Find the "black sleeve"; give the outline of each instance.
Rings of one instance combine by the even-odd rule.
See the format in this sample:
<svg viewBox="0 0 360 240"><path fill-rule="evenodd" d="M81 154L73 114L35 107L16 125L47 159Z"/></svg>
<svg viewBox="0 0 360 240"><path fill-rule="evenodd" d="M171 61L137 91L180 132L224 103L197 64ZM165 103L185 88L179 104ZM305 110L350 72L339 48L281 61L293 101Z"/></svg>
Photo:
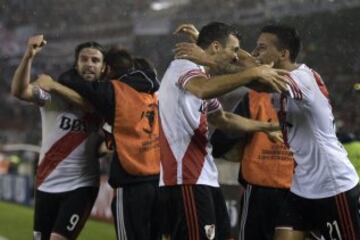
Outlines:
<svg viewBox="0 0 360 240"><path fill-rule="evenodd" d="M94 81L92 82L84 80L77 74L72 74L66 73L61 75L59 81L62 84L72 89L77 92L85 99L94 107L96 112L102 116L109 124L113 124L114 116L114 105L115 107L114 91L113 87L110 81Z"/></svg>
<svg viewBox="0 0 360 240"><path fill-rule="evenodd" d="M228 135L222 131L218 129L216 129L212 135L210 140L213 147L212 155L217 158L218 157L220 157L230 150L234 145L235 143L241 139L244 139L248 136L245 132L243 136L239 136L237 135L236 137ZM244 117L250 118L249 106L249 103L248 92L243 98L242 100L237 106L234 112L234 113Z"/></svg>

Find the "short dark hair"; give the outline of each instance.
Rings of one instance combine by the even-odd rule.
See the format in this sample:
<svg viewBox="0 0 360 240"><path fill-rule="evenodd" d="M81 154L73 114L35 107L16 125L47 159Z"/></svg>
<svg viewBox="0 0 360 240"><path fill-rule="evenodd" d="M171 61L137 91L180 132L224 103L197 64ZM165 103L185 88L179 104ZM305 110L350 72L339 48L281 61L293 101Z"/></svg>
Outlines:
<svg viewBox="0 0 360 240"><path fill-rule="evenodd" d="M125 49L120 48L116 47L112 47L107 53L105 57L105 61L108 66L110 66L111 70L111 74L113 78L118 78L127 73L134 68L134 61L132 55Z"/></svg>
<svg viewBox="0 0 360 240"><path fill-rule="evenodd" d="M86 48L91 48L99 50L102 54L104 58L105 57L106 51L104 47L100 44L94 41L88 41L90 42L85 42L80 44L76 46L75 51L75 61L74 65L76 65L79 55L81 51L82 50Z"/></svg>
<svg viewBox="0 0 360 240"><path fill-rule="evenodd" d="M204 49L205 49L210 46L211 42L217 41L221 43L224 47L226 45L229 35L233 35L237 37L239 37L239 35L233 26L228 25L224 23L218 22L211 22L203 27L200 31L199 36L197 40L197 45Z"/></svg>
<svg viewBox="0 0 360 240"><path fill-rule="evenodd" d="M142 57L136 57L134 60L134 65L135 69L144 70L153 70L154 68L154 67L151 62L147 59Z"/></svg>
<svg viewBox="0 0 360 240"><path fill-rule="evenodd" d="M261 33L270 33L276 35L277 39L278 39L277 46L278 49L285 49L289 50L290 54L290 61L295 62L301 47L301 42L300 37L298 33L295 28L285 25L268 25L266 26L265 26L261 29Z"/></svg>
<svg viewBox="0 0 360 240"><path fill-rule="evenodd" d="M144 72L150 76L152 78L158 79L157 78L157 71L153 64L148 59L141 57L135 57L134 60L134 68L137 70L143 71Z"/></svg>

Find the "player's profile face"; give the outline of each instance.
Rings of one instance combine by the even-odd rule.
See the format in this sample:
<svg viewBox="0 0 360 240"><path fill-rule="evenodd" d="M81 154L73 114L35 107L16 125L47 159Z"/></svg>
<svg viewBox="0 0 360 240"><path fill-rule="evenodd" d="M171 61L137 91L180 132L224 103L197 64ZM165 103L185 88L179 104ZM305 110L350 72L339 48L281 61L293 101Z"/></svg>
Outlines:
<svg viewBox="0 0 360 240"><path fill-rule="evenodd" d="M224 62L233 63L237 62L238 60L238 52L240 48L240 42L238 38L234 35L230 34L228 38L225 46L218 52L217 57L219 59Z"/></svg>
<svg viewBox="0 0 360 240"><path fill-rule="evenodd" d="M277 39L277 38L274 34L268 33L261 33L257 41L257 43L256 47L253 51L252 54L260 64L269 64L274 61L275 67L279 61L279 58L281 54L280 49L279 51L276 45Z"/></svg>
<svg viewBox="0 0 360 240"><path fill-rule="evenodd" d="M78 58L76 62L76 68L80 76L84 79L90 81L98 80L100 78L105 66L104 63L103 55L98 49L92 48L83 48L79 53Z"/></svg>

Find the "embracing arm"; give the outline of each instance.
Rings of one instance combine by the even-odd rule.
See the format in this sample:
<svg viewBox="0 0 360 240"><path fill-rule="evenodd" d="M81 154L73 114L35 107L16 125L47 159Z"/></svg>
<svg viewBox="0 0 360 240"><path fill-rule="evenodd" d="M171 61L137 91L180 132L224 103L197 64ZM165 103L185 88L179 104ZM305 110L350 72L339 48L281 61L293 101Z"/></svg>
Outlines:
<svg viewBox="0 0 360 240"><path fill-rule="evenodd" d="M238 87L245 85L250 82L253 78L253 72L249 70L250 71L245 71L240 73L232 74L217 76L208 79L204 77L195 77L190 80L184 87L185 89L201 99L208 99L216 97L226 93Z"/></svg>
<svg viewBox="0 0 360 240"><path fill-rule="evenodd" d="M222 111L218 111L208 115L208 119L211 124L220 129L224 131L239 132L248 132L265 131L263 132L272 131L277 131L281 129L278 123L257 121L242 117L238 115L228 112Z"/></svg>
<svg viewBox="0 0 360 240"><path fill-rule="evenodd" d="M188 81L184 88L196 96L202 99L207 99L216 97L224 94L241 86L245 86L253 81L257 81L261 80L263 84L267 85L269 89L270 88L277 92L280 92L284 89L286 89L285 81L283 76L279 75L280 70L272 69L271 66L265 65L260 66L248 68L243 71L236 73L232 74L220 75L212 77L208 79L204 77L195 77Z"/></svg>
<svg viewBox="0 0 360 240"><path fill-rule="evenodd" d="M89 82L91 81L86 81L78 77L78 79L62 79L61 83L78 93L79 95L91 104L95 111L105 118L106 121L112 124L114 118L115 100L114 90L111 81L97 81Z"/></svg>
<svg viewBox="0 0 360 240"><path fill-rule="evenodd" d="M55 93L62 97L68 102L75 105L76 106L87 112L93 112L93 107L82 97L78 93L71 89L59 83L52 79L50 75L40 74L38 78L34 83L39 86L43 89L49 92Z"/></svg>
<svg viewBox="0 0 360 240"><path fill-rule="evenodd" d="M257 64L255 59L247 52L243 50L239 50L238 55L239 60L237 64L230 64L223 61L219 62L214 59L205 52L205 51L195 44L191 43L180 43L176 45L175 54L175 58L180 59L187 59L201 65L207 66L213 69L218 69L214 72L222 72L233 73L228 75L221 75L226 78L230 76L235 76L237 84L237 87L247 85L255 90L263 90L277 92L287 91L287 85L288 81L286 76L289 72L285 70L277 69L272 69L272 64L268 65L261 65ZM234 87L228 86L231 89L220 90L221 94L225 93L235 88ZM222 84L228 85L228 80ZM246 80L238 78L244 77L245 74ZM217 96L216 92L213 96ZM216 76L211 79L217 78ZM265 85L265 88L261 87Z"/></svg>
<svg viewBox="0 0 360 240"><path fill-rule="evenodd" d="M71 89L67 87L56 82L55 83L53 90L56 93L62 96L69 102L70 102L79 107L85 111L89 112L93 112L94 110L91 104L79 95L78 93Z"/></svg>

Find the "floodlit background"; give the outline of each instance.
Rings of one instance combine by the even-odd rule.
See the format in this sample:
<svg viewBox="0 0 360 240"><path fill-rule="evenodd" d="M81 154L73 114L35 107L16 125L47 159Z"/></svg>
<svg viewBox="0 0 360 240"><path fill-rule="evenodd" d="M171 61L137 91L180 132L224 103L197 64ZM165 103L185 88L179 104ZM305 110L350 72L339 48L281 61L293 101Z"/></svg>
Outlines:
<svg viewBox="0 0 360 240"><path fill-rule="evenodd" d="M199 28L211 21L221 21L237 25L243 37L242 47L249 51L253 50L258 31L264 24L277 22L284 23L297 27L303 40L303 48L297 62L304 62L321 74L329 90L339 136L346 147L355 165L360 166L359 136L360 132L360 86L355 84L360 82L360 0L101 0L0 0L0 196L0 239L31 239L32 214L31 210L33 193L32 185L41 133L40 115L37 107L20 101L10 95L10 81L25 48L26 39L31 35L43 33L48 43L34 61L33 74L47 73L55 78L72 65L74 58L74 47L84 41L94 40L107 46L116 45L127 48L136 55L146 57L155 64L160 78L173 56L172 49L175 43L183 39L171 34L180 23L193 23ZM229 210L235 232L238 222L238 193L239 189L236 185L237 166L218 160L222 182L225 186ZM109 159L101 159L103 176L103 186L97 209L93 209L93 215L101 219L111 219L108 203L111 199L111 190L105 185ZM95 234L100 233L103 239L114 239L113 227L108 223L91 222L86 227L81 239L100 239ZM24 219L23 225L16 224L19 219ZM8 204L15 201L17 205ZM31 206L23 208L19 205Z"/></svg>

